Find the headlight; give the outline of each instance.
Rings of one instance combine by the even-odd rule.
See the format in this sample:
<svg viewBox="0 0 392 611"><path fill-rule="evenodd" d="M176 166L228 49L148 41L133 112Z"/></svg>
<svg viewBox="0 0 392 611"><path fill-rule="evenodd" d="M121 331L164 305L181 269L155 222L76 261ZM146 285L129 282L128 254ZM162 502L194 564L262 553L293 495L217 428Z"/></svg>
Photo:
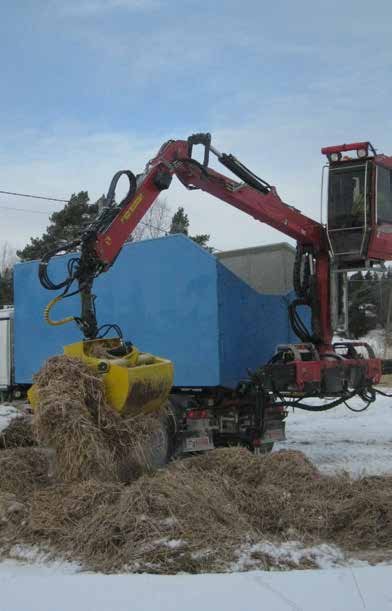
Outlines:
<svg viewBox="0 0 392 611"><path fill-rule="evenodd" d="M337 162L341 160L342 156L340 152L334 152L329 155L329 160L332 162Z"/></svg>
<svg viewBox="0 0 392 611"><path fill-rule="evenodd" d="M361 148L357 150L357 157L361 159L367 157L368 153L367 149L363 148Z"/></svg>

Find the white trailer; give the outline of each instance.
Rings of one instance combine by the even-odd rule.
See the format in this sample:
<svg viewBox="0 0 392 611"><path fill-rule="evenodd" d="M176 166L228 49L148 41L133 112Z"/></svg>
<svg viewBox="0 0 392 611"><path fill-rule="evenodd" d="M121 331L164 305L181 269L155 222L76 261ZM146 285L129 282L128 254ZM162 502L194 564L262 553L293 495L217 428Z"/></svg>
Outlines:
<svg viewBox="0 0 392 611"><path fill-rule="evenodd" d="M0 399L3 400L9 397L9 394L13 386L13 330L14 308L11 306L5 306L0 309Z"/></svg>

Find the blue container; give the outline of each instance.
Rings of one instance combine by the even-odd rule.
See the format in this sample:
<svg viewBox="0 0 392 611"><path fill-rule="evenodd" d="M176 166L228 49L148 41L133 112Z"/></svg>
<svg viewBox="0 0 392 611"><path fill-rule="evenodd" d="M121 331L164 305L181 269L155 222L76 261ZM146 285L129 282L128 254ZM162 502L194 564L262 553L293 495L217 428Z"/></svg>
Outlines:
<svg viewBox="0 0 392 611"><path fill-rule="evenodd" d="M113 268L98 278L94 286L99 324L116 323L120 325L126 339L131 339L139 349L173 360L175 370L174 385L184 387L208 387L219 386L234 388L241 379L247 376L247 370L257 368L271 357L277 344L297 341L290 329L287 312L288 297L259 294L224 267L216 258L182 235L175 235L164 238L125 245ZM16 264L14 278L15 300L14 342L15 358L15 379L17 383L30 384L33 375L48 357L63 353L63 345L80 340L82 336L74 323L59 327L50 327L43 319L44 307L55 294L42 288L38 280L38 262ZM52 317L56 319L80 313L79 296L65 300L53 308ZM49 266L49 274L56 280L64 279L67 256L53 258Z"/></svg>

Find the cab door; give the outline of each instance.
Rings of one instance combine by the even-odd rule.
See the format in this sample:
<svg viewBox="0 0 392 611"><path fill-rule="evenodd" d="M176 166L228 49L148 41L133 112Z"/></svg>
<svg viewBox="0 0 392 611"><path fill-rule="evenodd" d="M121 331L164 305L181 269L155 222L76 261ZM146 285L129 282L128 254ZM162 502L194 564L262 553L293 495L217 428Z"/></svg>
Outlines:
<svg viewBox="0 0 392 611"><path fill-rule="evenodd" d="M374 186L375 194L374 201L375 209L371 237L368 250L368 259L392 260L392 159L386 158L376 161Z"/></svg>
<svg viewBox="0 0 392 611"><path fill-rule="evenodd" d="M371 194L372 164L368 161L350 160L331 164L329 168L328 193L328 217L327 230L331 251L335 259L348 265L355 265L363 263L368 246L371 226Z"/></svg>

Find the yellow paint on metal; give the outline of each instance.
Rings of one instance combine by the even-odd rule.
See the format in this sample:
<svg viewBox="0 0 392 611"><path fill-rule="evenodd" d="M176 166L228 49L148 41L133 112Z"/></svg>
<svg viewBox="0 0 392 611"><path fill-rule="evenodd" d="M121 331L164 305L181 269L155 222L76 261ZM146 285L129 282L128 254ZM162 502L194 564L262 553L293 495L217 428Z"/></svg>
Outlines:
<svg viewBox="0 0 392 611"><path fill-rule="evenodd" d="M141 353L134 346L130 354L123 357L111 357L104 352L118 347L122 344L120 339L110 339L106 340L92 340L70 344L64 347L64 354L81 359L96 371L102 375L108 401L113 408L123 415L135 415L141 413L150 413L158 410L167 399L173 383L173 366L170 361L147 353ZM35 407L37 400L37 394L34 385L29 391L28 396L31 406ZM99 356L100 352L103 356Z"/></svg>
<svg viewBox="0 0 392 611"><path fill-rule="evenodd" d="M128 221L143 199L143 194L139 193L130 204L123 214L120 220L121 223L124 223Z"/></svg>
<svg viewBox="0 0 392 611"><path fill-rule="evenodd" d="M67 317L63 319L56 321L52 320L50 317L50 312L51 310L63 297L60 295L51 300L47 305L44 310L44 318L47 323L52 326L59 326L65 324L74 320L74 317L72 316Z"/></svg>
<svg viewBox="0 0 392 611"><path fill-rule="evenodd" d="M29 402L32 407L35 408L38 402L38 396L37 389L35 385L34 385L32 386L31 386L27 393L28 399Z"/></svg>

